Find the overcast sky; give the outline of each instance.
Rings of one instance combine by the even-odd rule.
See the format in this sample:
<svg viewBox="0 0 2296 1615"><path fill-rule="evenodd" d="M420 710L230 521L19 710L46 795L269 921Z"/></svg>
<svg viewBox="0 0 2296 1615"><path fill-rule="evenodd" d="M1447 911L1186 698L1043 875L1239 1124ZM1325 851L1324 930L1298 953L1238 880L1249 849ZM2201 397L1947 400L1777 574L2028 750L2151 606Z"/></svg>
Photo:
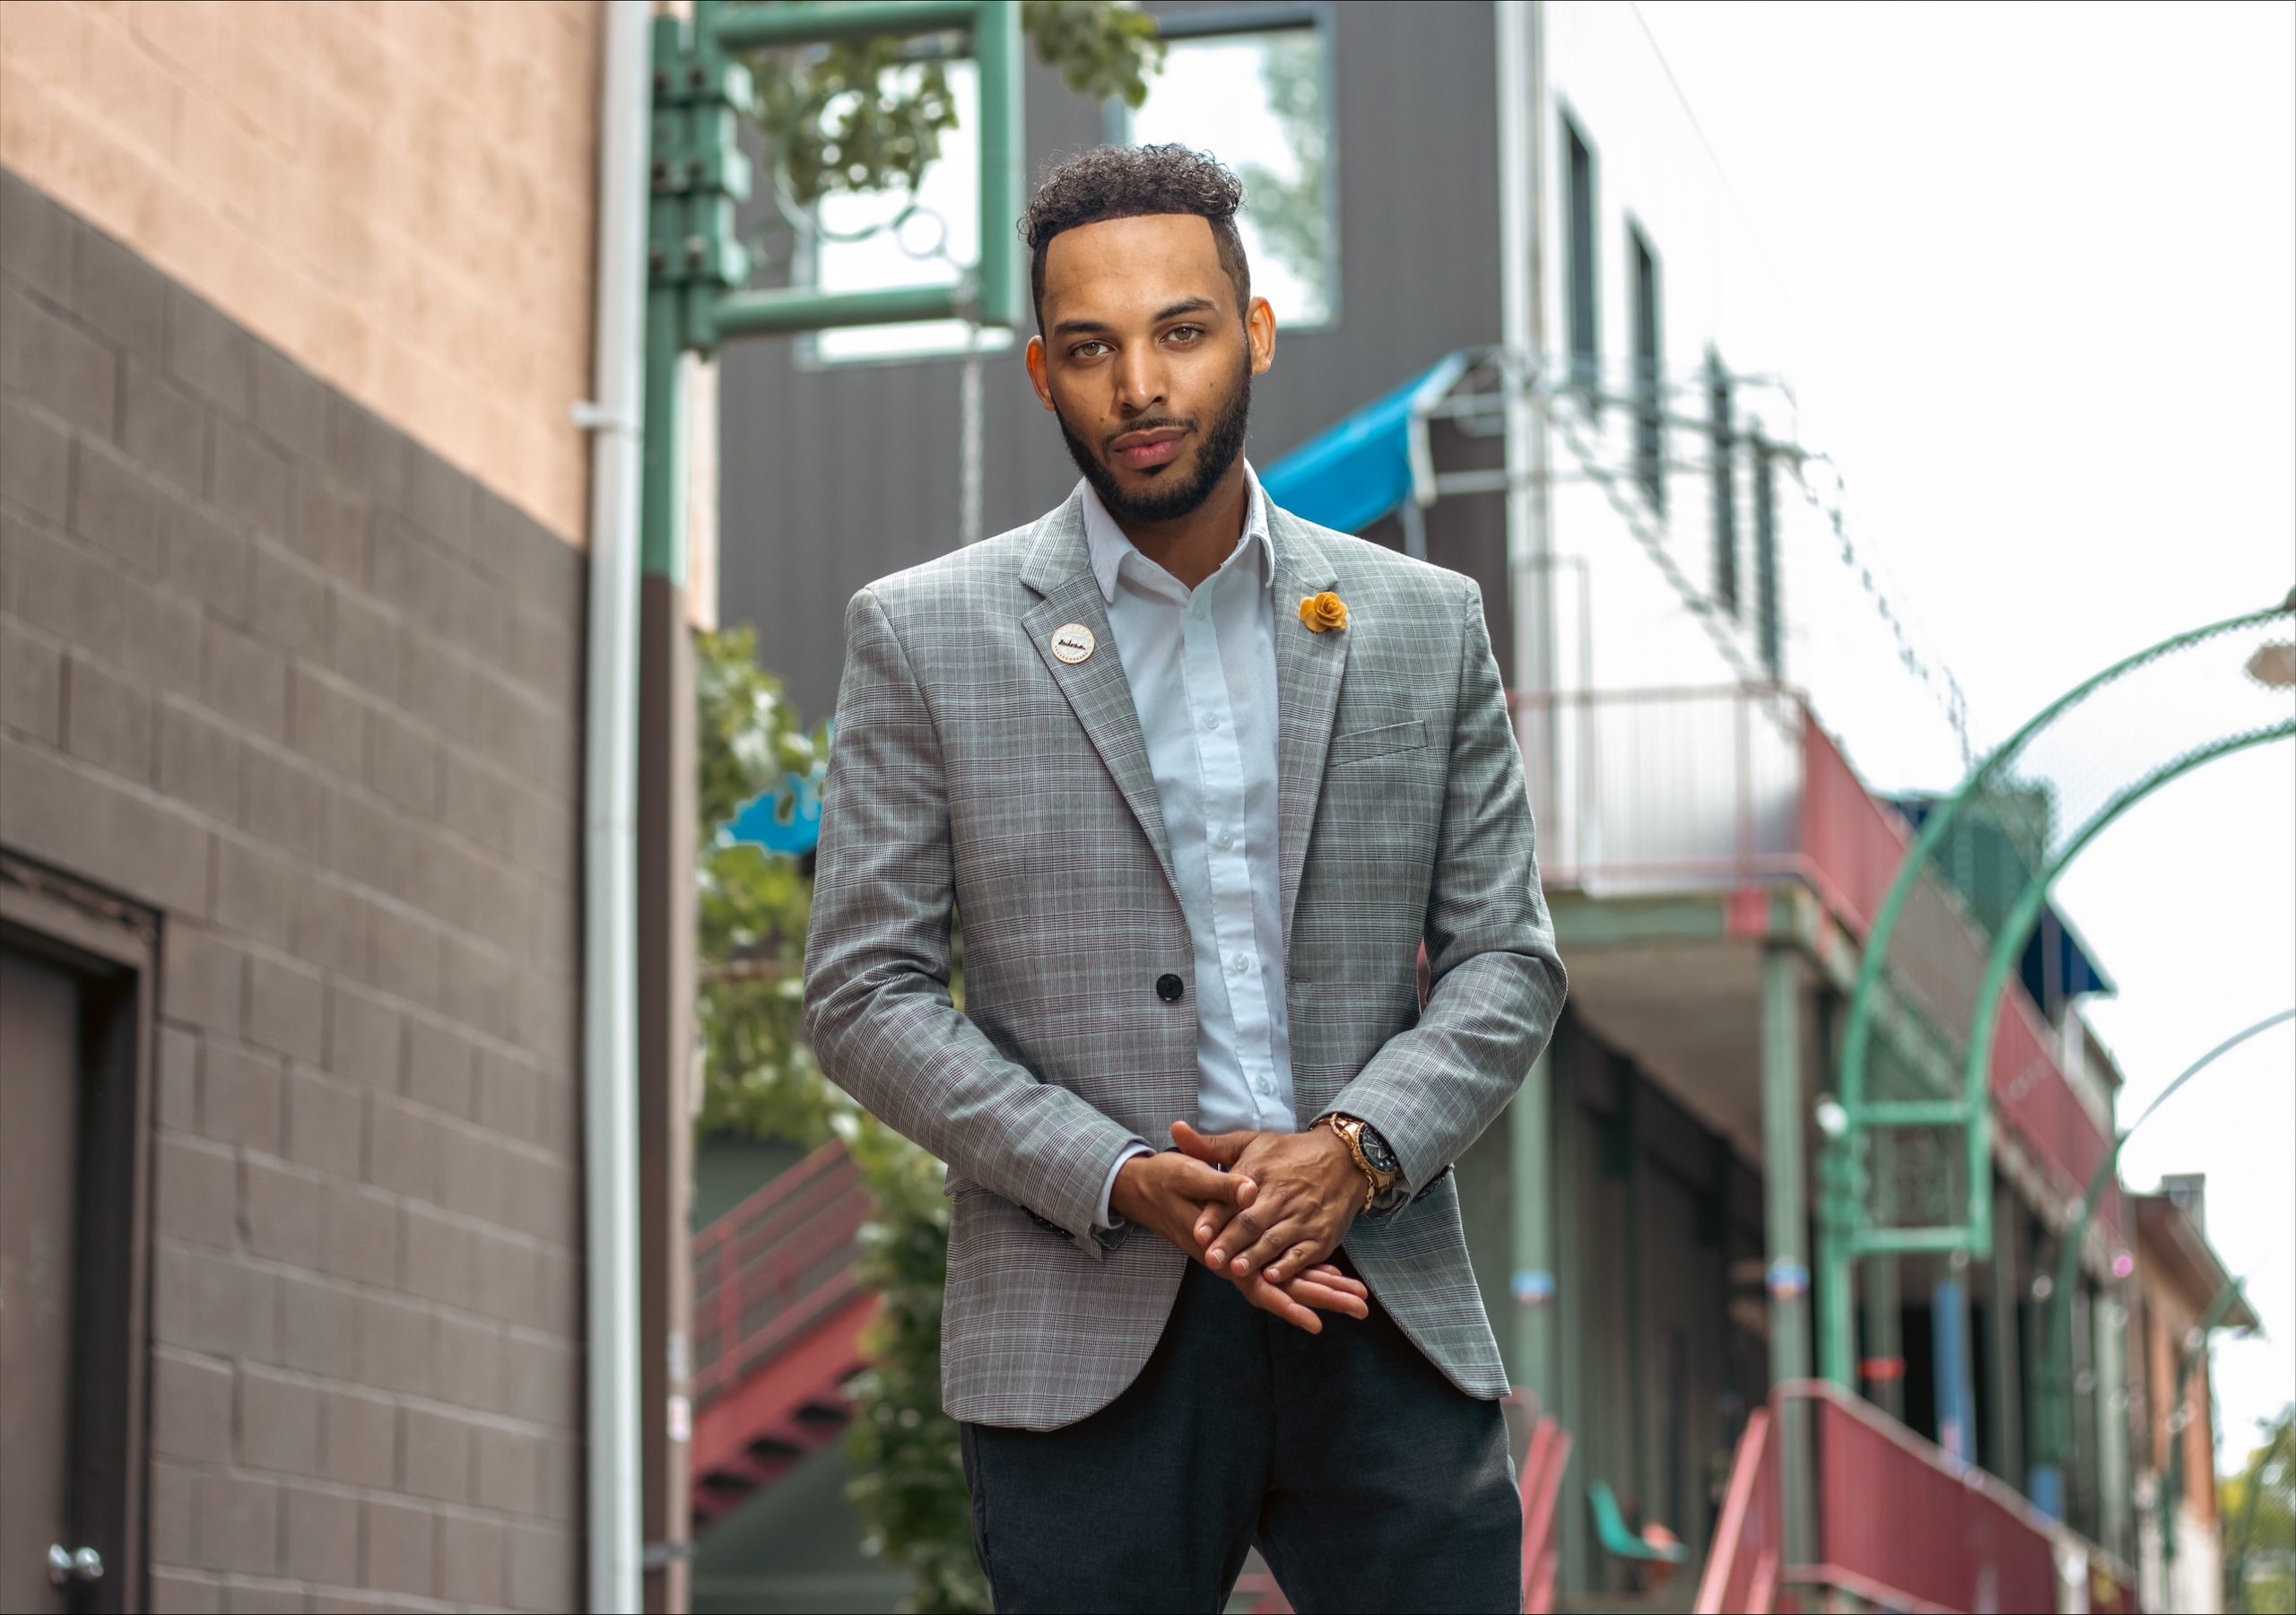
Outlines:
<svg viewBox="0 0 2296 1615"><path fill-rule="evenodd" d="M1774 357L1801 384L1805 439L1838 454L1860 539L1883 552L1911 614L1967 691L1980 742L1996 742L2087 673L2176 632L2277 603L2296 582L2296 5L1826 5L1648 0L1640 7L1796 312L1794 352ZM2091 1013L2130 1077L2121 1115L2132 1119L2176 1073L2233 1032L2296 1003L2296 747L2282 743L2210 765L2135 808L2072 867L2058 895L2120 989ZM2135 1137L2125 1157L2126 1180L2148 1188L2165 1172L2208 1173L2208 1234L2231 1270L2244 1275L2270 1338L2218 1348L2217 1378L2223 1449L2244 1456L2257 1421L2296 1396L2296 1031L2284 1025L2215 1064Z"/></svg>

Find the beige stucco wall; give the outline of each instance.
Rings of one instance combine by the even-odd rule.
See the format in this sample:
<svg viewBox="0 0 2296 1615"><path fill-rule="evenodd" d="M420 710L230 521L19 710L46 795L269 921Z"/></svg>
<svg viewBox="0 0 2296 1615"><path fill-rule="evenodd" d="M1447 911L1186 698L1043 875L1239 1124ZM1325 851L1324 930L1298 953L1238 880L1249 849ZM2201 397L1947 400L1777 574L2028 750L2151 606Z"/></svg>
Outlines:
<svg viewBox="0 0 2296 1615"><path fill-rule="evenodd" d="M0 162L144 255L261 336L577 543L586 532L587 446L568 409L589 392L596 104L602 12L584 0L0 0Z"/></svg>

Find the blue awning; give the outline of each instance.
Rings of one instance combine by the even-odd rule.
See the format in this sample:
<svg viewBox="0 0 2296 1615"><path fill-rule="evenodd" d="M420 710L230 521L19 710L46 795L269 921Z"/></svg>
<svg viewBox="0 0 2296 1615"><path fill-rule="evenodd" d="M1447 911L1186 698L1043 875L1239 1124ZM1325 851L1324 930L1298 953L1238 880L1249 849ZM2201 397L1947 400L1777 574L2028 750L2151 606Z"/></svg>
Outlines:
<svg viewBox="0 0 2296 1615"><path fill-rule="evenodd" d="M1463 369L1463 356L1454 355L1324 430L1258 473L1264 490L1274 502L1303 519L1344 532L1358 533L1399 508L1412 492L1411 425L1413 410L1424 394L1431 403L1450 386Z"/></svg>

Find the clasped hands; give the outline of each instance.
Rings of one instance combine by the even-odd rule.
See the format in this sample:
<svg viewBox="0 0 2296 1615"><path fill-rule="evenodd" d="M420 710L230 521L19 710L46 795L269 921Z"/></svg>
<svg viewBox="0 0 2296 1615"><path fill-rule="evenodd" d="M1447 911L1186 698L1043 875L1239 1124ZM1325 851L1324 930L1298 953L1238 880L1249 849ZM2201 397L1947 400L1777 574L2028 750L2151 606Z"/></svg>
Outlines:
<svg viewBox="0 0 2296 1615"><path fill-rule="evenodd" d="M1325 1259L1339 1246L1362 1204L1366 1184L1344 1141L1326 1127L1292 1134L1245 1131L1206 1136L1185 1122L1172 1124L1178 1150L1137 1156L1120 1168L1110 1203L1117 1214L1141 1223L1235 1284L1252 1303L1312 1333L1321 1332L1320 1310L1368 1317L1368 1289Z"/></svg>

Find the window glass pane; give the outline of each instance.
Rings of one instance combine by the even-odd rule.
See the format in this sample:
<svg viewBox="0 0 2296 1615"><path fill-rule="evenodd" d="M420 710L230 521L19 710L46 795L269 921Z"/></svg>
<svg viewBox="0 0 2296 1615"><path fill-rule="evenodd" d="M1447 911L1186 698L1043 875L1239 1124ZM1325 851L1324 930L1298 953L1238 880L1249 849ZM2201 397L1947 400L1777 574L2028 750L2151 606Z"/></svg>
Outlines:
<svg viewBox="0 0 2296 1615"><path fill-rule="evenodd" d="M1248 197L1238 221L1256 294L1269 299L1281 326L1326 324L1335 315L1335 239L1328 213L1330 145L1323 34L1314 28L1298 29L1172 40L1164 70L1150 80L1147 100L1130 117L1134 144L1176 143L1211 153L1239 176Z"/></svg>
<svg viewBox="0 0 2296 1615"><path fill-rule="evenodd" d="M1594 159L1579 133L1566 118L1563 126L1568 150L1568 205L1570 326L1573 381L1593 399L1599 390L1600 375L1596 295Z"/></svg>
<svg viewBox="0 0 2296 1615"><path fill-rule="evenodd" d="M1712 460L1714 595L1718 603L1734 618L1739 608L1739 591L1735 473L1735 458L1732 383L1718 355L1709 354L1709 393L1710 446Z"/></svg>
<svg viewBox="0 0 2296 1615"><path fill-rule="evenodd" d="M1630 229L1630 244L1634 279L1634 347L1635 455L1637 476L1655 509L1663 513L1666 506L1664 457L1664 397L1659 355L1659 279L1654 256L1639 232Z"/></svg>
<svg viewBox="0 0 2296 1615"><path fill-rule="evenodd" d="M911 200L905 192L834 194L822 197L816 214L823 233L816 245L814 284L827 291L860 291L922 285L950 285L979 259L978 87L977 65L968 59L945 64L959 125L942 135L939 158L927 169L915 197L916 208L894 229ZM961 352L967 348L968 327L962 320L946 320L826 329L814 334L815 357L827 360ZM1011 334L994 330L981 333L984 350L1009 346ZM918 68L896 70L913 81Z"/></svg>

